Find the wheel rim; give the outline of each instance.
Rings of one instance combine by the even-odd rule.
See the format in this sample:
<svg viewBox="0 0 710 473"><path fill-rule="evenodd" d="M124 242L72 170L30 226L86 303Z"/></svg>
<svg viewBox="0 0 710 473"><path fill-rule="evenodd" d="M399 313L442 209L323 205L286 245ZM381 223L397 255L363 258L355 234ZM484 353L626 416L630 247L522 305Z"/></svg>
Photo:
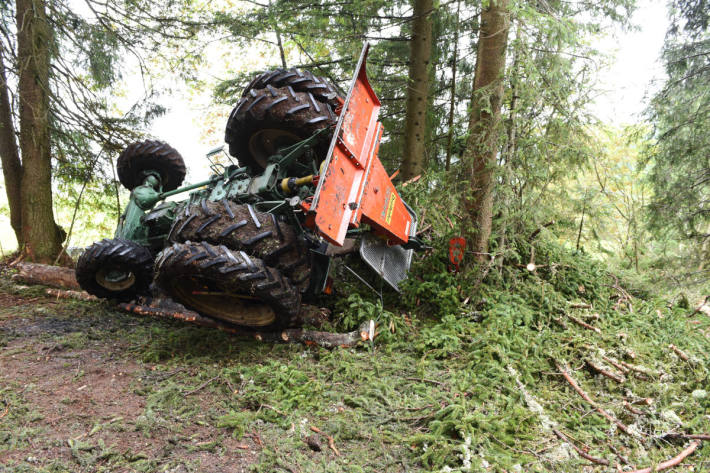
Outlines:
<svg viewBox="0 0 710 473"><path fill-rule="evenodd" d="M187 306L205 315L239 325L251 327L262 327L270 325L276 321L276 314L272 308L255 298L250 296L224 292L217 288L209 281L194 278L184 279L172 281L171 291L175 298Z"/></svg>
<svg viewBox="0 0 710 473"><path fill-rule="evenodd" d="M131 288L135 283L136 277L133 272L120 270L112 268L101 268L96 274L95 279L98 284L108 290L114 292L120 292Z"/></svg>
<svg viewBox="0 0 710 473"><path fill-rule="evenodd" d="M276 129L262 129L252 134L249 140L249 150L252 157L263 169L267 166L269 157L277 154L279 149L293 145L302 140L298 136L288 131Z"/></svg>

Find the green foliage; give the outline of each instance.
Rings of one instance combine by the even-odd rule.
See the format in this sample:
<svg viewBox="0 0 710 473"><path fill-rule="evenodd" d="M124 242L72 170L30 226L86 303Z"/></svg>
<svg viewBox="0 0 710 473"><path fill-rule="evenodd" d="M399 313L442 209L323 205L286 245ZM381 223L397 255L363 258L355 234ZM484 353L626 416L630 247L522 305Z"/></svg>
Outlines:
<svg viewBox="0 0 710 473"><path fill-rule="evenodd" d="M228 428L233 429L233 437L241 439L245 432L247 426L253 419L253 415L250 411L244 412L240 412L232 411L218 418L216 426L222 428Z"/></svg>
<svg viewBox="0 0 710 473"><path fill-rule="evenodd" d="M707 132L710 114L710 77L707 72L710 65L710 40L708 26L708 14L706 2L691 0L677 0L670 2L671 24L666 39L663 54L667 78L663 89L655 95L647 112L655 128L652 137L656 144L647 150L647 158L652 165L651 178L656 193L651 209L655 228L675 227L685 239L693 239L702 243L710 237L710 208L707 203L710 192L710 164L707 159L710 142ZM701 247L695 259L707 259L707 247Z"/></svg>

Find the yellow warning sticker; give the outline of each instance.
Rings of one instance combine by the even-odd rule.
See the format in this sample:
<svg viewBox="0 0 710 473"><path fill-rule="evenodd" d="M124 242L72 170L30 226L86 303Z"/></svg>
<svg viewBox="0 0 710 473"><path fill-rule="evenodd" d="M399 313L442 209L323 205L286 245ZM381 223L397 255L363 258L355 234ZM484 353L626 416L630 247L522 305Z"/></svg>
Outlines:
<svg viewBox="0 0 710 473"><path fill-rule="evenodd" d="M390 224L391 222L392 217L396 200L397 196L394 192L391 192L387 207L386 215L385 220L386 224Z"/></svg>

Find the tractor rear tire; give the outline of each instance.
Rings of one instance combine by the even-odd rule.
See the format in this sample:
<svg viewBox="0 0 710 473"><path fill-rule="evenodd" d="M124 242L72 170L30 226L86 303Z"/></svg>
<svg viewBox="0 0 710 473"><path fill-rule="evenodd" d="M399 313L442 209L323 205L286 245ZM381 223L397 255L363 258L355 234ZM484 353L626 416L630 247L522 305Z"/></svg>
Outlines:
<svg viewBox="0 0 710 473"><path fill-rule="evenodd" d="M203 241L218 245L223 245L233 250L241 250L264 261L268 265L276 268L289 278L290 282L302 292L309 287L311 272L311 262L310 253L292 226L279 220L275 215L256 211L248 205L241 205L225 200L214 202L205 199L199 203L190 205L178 214L167 238L172 242Z"/></svg>
<svg viewBox="0 0 710 473"><path fill-rule="evenodd" d="M184 161L180 154L165 142L153 140L146 141L129 144L119 157L117 163L117 172L119 179L123 186L130 190L142 184L146 171L157 171L161 178L163 192L174 190L178 188L186 176L186 169Z"/></svg>
<svg viewBox="0 0 710 473"><path fill-rule="evenodd" d="M273 330L296 325L299 319L301 299L298 290L276 269L267 266L259 259L250 257L242 251L233 251L222 245L217 246L202 242L175 243L159 253L155 263L156 282L168 295L186 306L204 315L246 327Z"/></svg>
<svg viewBox="0 0 710 473"><path fill-rule="evenodd" d="M290 146L309 137L319 130L331 127L336 123L337 117L330 106L319 101L310 92L297 92L291 87L278 88L268 85L263 89L251 89L247 95L241 99L231 113L226 126L225 140L229 147L229 153L237 158L242 166L248 166L259 172L266 167L269 157L276 154L280 148ZM321 160L325 158L330 140L325 138L315 150L321 155Z"/></svg>
<svg viewBox="0 0 710 473"><path fill-rule="evenodd" d="M291 87L294 91L299 92L311 93L318 101L331 105L333 111L338 107L339 103L338 99L339 95L338 91L332 83L324 77L316 76L309 71L295 68L287 69L279 68L273 70L267 71L254 78L247 86L242 93L242 97L247 97L252 89L265 89L269 85L276 88Z"/></svg>
<svg viewBox="0 0 710 473"><path fill-rule="evenodd" d="M129 301L140 295L149 295L149 286L153 278L153 257L148 249L130 240L118 239L105 239L93 244L84 251L78 260L75 271L77 281L86 292L101 298Z"/></svg>

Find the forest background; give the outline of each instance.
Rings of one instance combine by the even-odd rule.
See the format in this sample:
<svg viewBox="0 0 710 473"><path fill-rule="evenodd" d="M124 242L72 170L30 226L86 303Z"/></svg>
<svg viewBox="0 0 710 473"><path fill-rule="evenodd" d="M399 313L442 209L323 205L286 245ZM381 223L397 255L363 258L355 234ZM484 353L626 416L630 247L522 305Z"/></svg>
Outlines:
<svg viewBox="0 0 710 473"><path fill-rule="evenodd" d="M425 194L434 195L438 189L456 189L465 177L466 153L472 150L471 104L489 102L485 91L472 92L482 4L460 0L444 2L205 2L165 0L149 11L147 3L127 2L113 6L91 0L84 2L45 2L53 33L50 51L50 113L53 210L58 224L69 233L69 246L84 246L113 232L121 202L127 202L127 192L116 185L113 168L117 152L129 141L147 133L172 143L188 158L188 180L197 181L209 172L205 151L222 144L223 125L242 88L257 71L279 66L310 68L345 89L363 40L374 43L369 75L384 104L382 116L387 132L381 155L390 173L401 167L403 181L423 174ZM690 15L708 16L702 2L680 1L668 3L607 0L589 4L582 2L507 3L509 20L494 179L491 245L503 256L508 242L541 226L562 244L658 282L701 285L707 281L707 159L703 164L702 143L688 141L689 128L674 133L668 117L692 114L679 97L691 87L676 56L684 48L701 48L693 57L707 65L707 31L686 18ZM408 83L413 83L410 55L420 25L430 28L430 63L426 68L426 120L418 130L407 129ZM15 12L7 2L3 8L3 55L14 129L19 131L18 82ZM428 211L452 220L451 234L465 233L471 222L462 216L467 206L459 200L454 206ZM4 191L0 206L2 252L8 255L18 247L9 225L10 208ZM695 92L695 119L707 119L707 91ZM691 146L691 151L673 161L679 146ZM413 168L404 156L423 155ZM416 149L411 137L421 132L425 135ZM683 172L690 172L692 182L683 183ZM697 215L692 206L705 206Z"/></svg>
<svg viewBox="0 0 710 473"><path fill-rule="evenodd" d="M292 345L264 345L193 327L156 320L138 322L105 303L48 299L41 288L22 288L0 277L0 292L18 296L0 310L5 356L15 356L14 343L29 347L26 361L15 361L21 375L2 391L7 412L0 435L0 452L34 472L23 449L34 448L35 416L24 369L61 347L71 350L89 347L142 363L141 370L170 373L131 393L146 397L146 410L119 430L163 439L166 426L177 433L199 419L217 438L202 445L229 460L223 440L260 429L259 458L253 458L253 470L326 471L416 471L580 471L580 466L613 469L653 466L686 451L698 471L706 471L710 434L709 355L710 231L710 9L706 0L635 1L306 0L22 0L0 3L0 155L4 178L0 234L2 256L15 259L14 234L22 242L21 257L59 263L63 246L82 246L111 235L128 194L115 179L115 160L126 144L151 134L177 147L188 160L188 183L206 176L205 152L221 144L226 117L255 73L275 67L304 67L346 89L364 40L372 42L368 73L383 106L380 116L386 132L379 155L408 203L420 214L420 234L434 249L417 254L402 292L373 293L335 264L336 296L323 301L333 312L326 330L349 331L374 318L380 330L376 343L360 349L327 351ZM76 471L76 464L136 465L135 472L174 468L185 456L133 455L113 450L115 427L95 446L68 443L72 454L57 471ZM310 453L296 428L305 418L324 428L344 455ZM461 235L470 242L461 273L451 273L447 260L449 238ZM70 333L39 329L40 345L19 330L24 323L56 322ZM211 397L206 414L181 400L195 389ZM81 432L98 432L81 412Z"/></svg>

